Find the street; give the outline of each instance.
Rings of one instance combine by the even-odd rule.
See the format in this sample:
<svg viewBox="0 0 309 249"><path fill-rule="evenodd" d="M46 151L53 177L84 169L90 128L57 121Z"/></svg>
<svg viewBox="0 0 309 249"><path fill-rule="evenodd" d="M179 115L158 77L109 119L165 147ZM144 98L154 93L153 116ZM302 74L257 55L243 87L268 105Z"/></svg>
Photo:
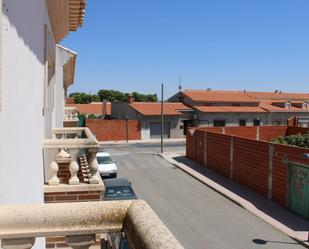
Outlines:
<svg viewBox="0 0 309 249"><path fill-rule="evenodd" d="M128 178L132 183L134 189L138 197L145 200L154 210L184 247L190 249L236 249L259 248L304 248L293 240L237 205L201 183L169 163L157 155L160 150L160 144L156 143L150 144L131 144L127 145L103 146L104 149L111 153L118 166L118 177ZM165 145L165 151L177 151L184 150L185 146L184 142L180 142Z"/></svg>

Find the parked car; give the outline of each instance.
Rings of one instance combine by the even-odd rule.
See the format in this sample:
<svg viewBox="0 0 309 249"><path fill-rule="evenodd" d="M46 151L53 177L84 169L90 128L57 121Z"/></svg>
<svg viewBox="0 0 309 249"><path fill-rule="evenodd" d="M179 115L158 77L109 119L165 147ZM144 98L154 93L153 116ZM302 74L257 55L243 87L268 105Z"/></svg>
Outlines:
<svg viewBox="0 0 309 249"><path fill-rule="evenodd" d="M103 180L105 187L104 200L108 201L117 200L124 200L137 199L137 197L132 187L132 184L126 179L121 178L118 178L114 179L107 179Z"/></svg>
<svg viewBox="0 0 309 249"><path fill-rule="evenodd" d="M98 169L100 174L102 178L108 178L106 177L115 178L117 177L117 167L115 162L111 156L108 152L98 152L96 156L96 157L98 164Z"/></svg>

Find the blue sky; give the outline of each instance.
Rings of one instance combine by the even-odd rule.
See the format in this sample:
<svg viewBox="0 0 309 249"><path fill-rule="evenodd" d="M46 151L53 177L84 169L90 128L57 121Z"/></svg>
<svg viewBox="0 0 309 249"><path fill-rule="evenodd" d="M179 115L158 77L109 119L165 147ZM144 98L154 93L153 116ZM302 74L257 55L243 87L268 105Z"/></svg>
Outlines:
<svg viewBox="0 0 309 249"><path fill-rule="evenodd" d="M248 90L279 90L298 92L309 92L309 0L88 0L84 26L76 32L69 35L61 44L78 52L78 58L75 82L69 92L77 91L94 92L100 89L113 89L129 92L136 91L148 93L160 93L160 83L165 83L166 97L173 95L178 90L178 75L182 74L182 84L184 89L205 89L209 87L213 89Z"/></svg>

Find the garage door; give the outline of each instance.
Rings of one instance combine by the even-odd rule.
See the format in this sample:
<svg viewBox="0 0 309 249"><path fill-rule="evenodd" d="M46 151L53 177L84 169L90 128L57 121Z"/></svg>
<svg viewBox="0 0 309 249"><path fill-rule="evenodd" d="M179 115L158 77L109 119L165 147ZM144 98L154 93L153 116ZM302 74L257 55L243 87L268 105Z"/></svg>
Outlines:
<svg viewBox="0 0 309 249"><path fill-rule="evenodd" d="M161 136L161 123L157 123L158 122L154 123L150 123L150 137L153 138L160 138ZM170 136L170 123L164 123L164 127L163 136L165 138L169 138Z"/></svg>

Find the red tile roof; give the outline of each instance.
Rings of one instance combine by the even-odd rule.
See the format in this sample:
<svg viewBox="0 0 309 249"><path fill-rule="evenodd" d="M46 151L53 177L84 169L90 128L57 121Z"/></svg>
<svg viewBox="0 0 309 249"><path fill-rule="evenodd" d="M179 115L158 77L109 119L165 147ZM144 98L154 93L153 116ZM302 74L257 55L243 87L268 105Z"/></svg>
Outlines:
<svg viewBox="0 0 309 249"><path fill-rule="evenodd" d="M309 112L309 108L301 108L295 107L291 105L291 107L289 108L281 107L274 105L270 104L274 101L263 101L258 105L262 108L268 111L273 112Z"/></svg>
<svg viewBox="0 0 309 249"><path fill-rule="evenodd" d="M161 103L159 102L135 102L131 104L130 105L130 106L143 115L148 116L156 116L161 115ZM164 115L171 115L169 116L176 115L181 115L181 110L192 110L189 107L181 103L177 103L165 102L164 105L163 109L164 111Z"/></svg>
<svg viewBox="0 0 309 249"><path fill-rule="evenodd" d="M259 102L254 98L249 96L244 92L240 91L225 91L209 90L211 91L203 90L187 90L183 91L183 94L192 100L198 102L238 102L255 103Z"/></svg>
<svg viewBox="0 0 309 249"><path fill-rule="evenodd" d="M86 104L68 104L65 106L72 107L76 107L78 108L78 112L83 114L92 115L90 114L97 115L102 115L102 113L105 110L101 102L92 102L94 103ZM106 104L106 111L105 115L111 115L111 104L112 103L108 102Z"/></svg>
<svg viewBox="0 0 309 249"><path fill-rule="evenodd" d="M259 107L254 107L238 106L240 107L232 106L194 106L194 108L202 112L209 113L254 113L265 112L267 111Z"/></svg>
<svg viewBox="0 0 309 249"><path fill-rule="evenodd" d="M309 100L309 94L305 93L295 93L273 92L261 92L239 91L234 91L212 90L186 90L181 92L186 96L194 101L199 102L259 102L259 100L284 100L282 101L291 100Z"/></svg>
<svg viewBox="0 0 309 249"><path fill-rule="evenodd" d="M247 95L254 98L258 100L299 100L309 100L309 94L305 93L289 93L281 92L279 91L278 93L274 92L246 92Z"/></svg>

